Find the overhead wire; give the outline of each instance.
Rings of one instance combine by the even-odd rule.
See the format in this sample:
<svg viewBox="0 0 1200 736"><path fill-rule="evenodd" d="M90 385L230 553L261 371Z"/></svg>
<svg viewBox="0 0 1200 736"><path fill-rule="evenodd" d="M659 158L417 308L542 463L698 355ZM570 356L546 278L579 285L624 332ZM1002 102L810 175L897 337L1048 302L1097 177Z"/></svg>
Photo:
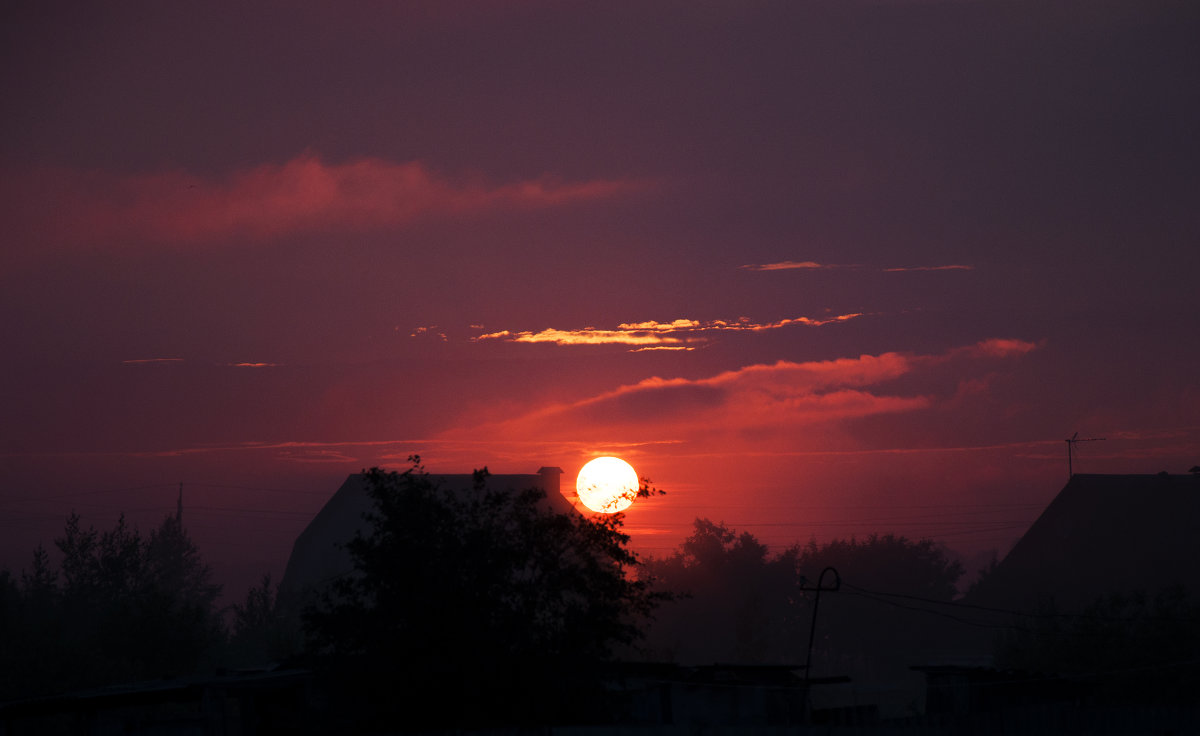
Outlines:
<svg viewBox="0 0 1200 736"><path fill-rule="evenodd" d="M0 503L58 500L68 498L115 493L130 492L160 488L176 488L178 483L159 483L147 485L121 488L99 489L46 496L31 496L11 498L0 498Z"/></svg>
<svg viewBox="0 0 1200 736"><path fill-rule="evenodd" d="M862 592L850 591L848 594L902 609L935 615L961 623L982 628L1005 629L1011 629L1015 627L1010 624L996 624L970 620L950 613L907 605Z"/></svg>

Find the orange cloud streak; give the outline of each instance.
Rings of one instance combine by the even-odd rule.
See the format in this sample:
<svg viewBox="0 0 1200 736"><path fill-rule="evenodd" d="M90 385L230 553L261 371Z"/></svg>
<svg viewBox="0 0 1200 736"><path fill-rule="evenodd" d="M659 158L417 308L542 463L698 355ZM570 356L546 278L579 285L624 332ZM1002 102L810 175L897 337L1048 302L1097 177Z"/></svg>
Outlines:
<svg viewBox="0 0 1200 736"><path fill-rule="evenodd" d="M847 267L830 264L823 264L812 261L794 261L788 260L779 262L763 264L747 264L740 266L741 269L759 271L791 270L795 269L816 270L842 268Z"/></svg>
<svg viewBox="0 0 1200 736"><path fill-rule="evenodd" d="M593 327L571 330L548 328L536 333L531 331L516 332L505 330L479 335L472 340L497 340L526 343L551 343L559 345L583 345L616 344L647 346L656 345L676 345L682 342L700 343L707 340L702 333L720 331L761 331L777 329L791 325L820 326L847 321L864 315L860 313L852 313L821 319L800 316L767 323L755 323L744 317L733 321L718 320L704 321L689 319L677 319L670 322L649 321L619 324L616 329L598 329ZM674 349L689 349L682 345ZM681 334L687 337L671 336Z"/></svg>
<svg viewBox="0 0 1200 736"><path fill-rule="evenodd" d="M530 332L522 332L514 333L507 330L480 335L475 340L499 339L513 342L528 343L551 343L559 345L607 344L652 345L663 343L680 343L681 339L660 335L658 331L636 330L600 330L590 327L577 330L562 330L549 328L536 333Z"/></svg>
<svg viewBox="0 0 1200 736"><path fill-rule="evenodd" d="M767 429L769 435L786 438L792 430L819 425L825 427L848 419L925 409L954 398L929 395L888 395L880 387L901 377L932 368L955 356L971 359L1002 359L1034 350L1037 344L1014 340L989 340L936 355L913 355L893 352L822 361L753 364L700 379L652 377L574 402L548 406L511 419L449 434L444 438L503 437L505 442L550 437L581 440L620 437L626 441L671 440L710 446L720 442L741 443L737 438L742 432L759 433Z"/></svg>

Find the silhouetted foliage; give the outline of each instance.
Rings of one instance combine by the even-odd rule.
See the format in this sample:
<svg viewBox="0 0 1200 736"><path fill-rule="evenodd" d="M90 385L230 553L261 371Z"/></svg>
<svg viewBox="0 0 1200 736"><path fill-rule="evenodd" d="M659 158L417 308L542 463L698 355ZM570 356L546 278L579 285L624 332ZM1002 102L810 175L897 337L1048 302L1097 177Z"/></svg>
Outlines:
<svg viewBox="0 0 1200 736"><path fill-rule="evenodd" d="M652 657L694 664L719 662L738 663L796 663L801 641L801 630L796 549L789 549L775 556L751 534L737 532L707 519L695 519L693 532L670 557L647 560L645 570L656 583L680 595L676 600L663 605L650 630L648 641Z"/></svg>
<svg viewBox="0 0 1200 736"><path fill-rule="evenodd" d="M233 605L233 628L232 633L234 637L253 635L272 626L275 619L275 603L277 588L272 585L270 575L268 574L263 577L261 584L248 591L243 603Z"/></svg>
<svg viewBox="0 0 1200 736"><path fill-rule="evenodd" d="M1115 593L1095 601L1078 615L1060 615L1049 600L1033 616L1019 616L997 641L995 662L1001 667L1039 673L1067 675L1094 688L1097 696L1107 701L1166 702L1193 703L1200 684L1200 602L1183 587L1170 587L1150 596L1144 592Z"/></svg>
<svg viewBox="0 0 1200 736"><path fill-rule="evenodd" d="M987 564L978 570L975 578L971 583L967 590L967 595L976 594L979 589L994 575L1000 564L1000 560L998 556L993 556Z"/></svg>
<svg viewBox="0 0 1200 736"><path fill-rule="evenodd" d="M1 669L7 674L0 698L29 696L107 684L191 673L212 654L223 635L213 606L221 588L210 582L211 573L176 516L168 517L144 538L121 517L111 530L82 529L78 515L72 514L56 544L63 555L59 569L54 571L45 548L37 547L30 569L22 574L18 594L13 598L11 583L6 587Z"/></svg>
<svg viewBox="0 0 1200 736"><path fill-rule="evenodd" d="M0 569L0 702L20 691L18 684L25 675L17 669L25 660L22 643L27 618L25 600L17 581L7 569Z"/></svg>
<svg viewBox="0 0 1200 736"><path fill-rule="evenodd" d="M878 593L896 593L938 601L950 601L957 595L957 582L964 572L961 563L942 545L929 539L915 540L892 534L873 534L863 539L837 539L821 545L813 540L798 550L798 568L815 586L819 572L829 565L838 571L843 583L841 591L822 595L814 654L814 672L818 674L852 673L864 678L885 668L902 669L927 657L927 652L942 647L946 620L924 610L914 610Z"/></svg>
<svg viewBox="0 0 1200 736"><path fill-rule="evenodd" d="M61 637L62 615L55 571L50 566L45 548L40 545L34 552L30 570L22 571L19 581L6 571L0 573L0 701L52 691L56 679L70 674L64 671L70 653Z"/></svg>
<svg viewBox="0 0 1200 736"><path fill-rule="evenodd" d="M106 682L177 675L194 670L222 633L213 607L221 588L210 582L211 574L177 517L168 517L145 539L121 517L114 529L98 534L94 529L80 530L78 516L71 515L64 536L55 542L63 553L63 604L70 634L81 637L80 645L90 647L95 655L87 664L94 669L85 679Z"/></svg>
<svg viewBox="0 0 1200 736"><path fill-rule="evenodd" d="M261 667L286 661L300 654L303 644L300 634L281 613L277 606L278 586L272 584L270 574L263 576L261 583L248 591L242 603L231 606L231 626L229 643L224 659L227 665L239 667Z"/></svg>
<svg viewBox="0 0 1200 736"><path fill-rule="evenodd" d="M0 569L0 632L10 632L19 614L18 610L22 603L21 590L11 573L6 569Z"/></svg>
<svg viewBox="0 0 1200 736"><path fill-rule="evenodd" d="M629 573L639 560L627 548L620 514L591 517L549 509L543 490L484 490L485 470L478 472L475 492L456 493L440 489L427 478L414 456L414 466L401 474L372 469L365 477L375 510L367 516L371 529L346 545L357 572L338 580L322 602L304 612L311 644L326 666L375 708L391 704L395 712L381 716L440 723L523 722L578 717L600 664L611 657L616 647L634 644L641 635L641 622L660 597ZM449 697L455 704L452 710L438 709Z"/></svg>
<svg viewBox="0 0 1200 736"><path fill-rule="evenodd" d="M892 534L873 534L864 539L836 539L822 545L813 540L799 549L798 565L802 571L818 571L827 566L835 566L844 578L859 587L878 591L897 592L944 601L951 600L957 593L957 582L964 572L962 565L945 547L929 539L913 540Z"/></svg>
<svg viewBox="0 0 1200 736"><path fill-rule="evenodd" d="M650 632L649 643L654 653L691 664L719 661L802 664L805 660L814 593L802 590L802 585L815 586L821 570L832 565L846 584L839 593L823 593L813 658L825 675L859 671L862 658L885 659L900 657L921 647L936 634L938 624L926 615L903 610L856 590L895 592L947 601L955 595L955 585L963 570L944 548L928 540L915 541L889 534L791 546L773 555L753 536L704 519L696 519L693 532L670 558L649 560L645 567L662 586L683 596L664 606Z"/></svg>

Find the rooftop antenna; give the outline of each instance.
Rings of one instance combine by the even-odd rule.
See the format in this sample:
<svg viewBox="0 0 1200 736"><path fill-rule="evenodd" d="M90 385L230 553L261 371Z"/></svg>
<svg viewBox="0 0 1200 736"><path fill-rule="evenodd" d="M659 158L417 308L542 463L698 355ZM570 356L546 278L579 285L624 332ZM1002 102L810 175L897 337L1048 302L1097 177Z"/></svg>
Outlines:
<svg viewBox="0 0 1200 736"><path fill-rule="evenodd" d="M1072 437L1065 440L1067 444L1068 454L1068 461L1069 479L1073 477L1073 462L1074 444L1081 442L1103 441L1107 438L1078 438L1078 432L1075 432Z"/></svg>

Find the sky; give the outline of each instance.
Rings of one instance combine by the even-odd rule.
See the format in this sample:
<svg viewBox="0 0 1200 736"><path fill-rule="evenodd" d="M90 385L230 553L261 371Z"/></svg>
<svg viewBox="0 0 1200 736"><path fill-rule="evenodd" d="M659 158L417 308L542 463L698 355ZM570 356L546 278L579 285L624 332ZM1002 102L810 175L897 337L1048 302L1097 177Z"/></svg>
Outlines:
<svg viewBox="0 0 1200 736"><path fill-rule="evenodd" d="M883 531L937 539L968 555L1008 549L1068 479L1066 439L1078 433L1076 473L1184 473L1200 461L1200 176L1200 5L1172 0L519 1L4 3L0 15L0 346L0 565L20 571L39 542L50 547L71 510L104 529L123 512L145 531L174 509L182 483L187 528L234 595L268 571L278 579L295 536L348 474L374 465L403 470L417 453L431 473L529 473L559 465L568 484L590 457L620 455L666 494L636 503L626 516L635 549L666 555L702 516L752 533L774 546Z"/></svg>

